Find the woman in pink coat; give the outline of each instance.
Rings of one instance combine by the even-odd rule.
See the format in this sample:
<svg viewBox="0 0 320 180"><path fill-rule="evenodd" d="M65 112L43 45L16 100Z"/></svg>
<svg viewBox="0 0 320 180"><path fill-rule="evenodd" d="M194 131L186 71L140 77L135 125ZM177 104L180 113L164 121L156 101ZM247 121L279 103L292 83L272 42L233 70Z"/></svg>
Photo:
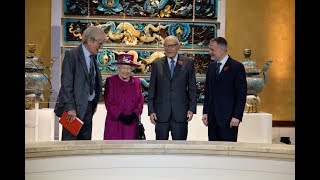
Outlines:
<svg viewBox="0 0 320 180"><path fill-rule="evenodd" d="M139 78L133 77L131 73L139 65L134 63L133 59L133 55L127 54L121 54L117 56L117 62L113 63L117 65L118 74L110 77L106 79L104 96L106 111L107 109L107 114L105 122L104 136L104 140L120 140L137 139L137 126L139 118L142 113L144 100L142 93L141 83Z"/></svg>

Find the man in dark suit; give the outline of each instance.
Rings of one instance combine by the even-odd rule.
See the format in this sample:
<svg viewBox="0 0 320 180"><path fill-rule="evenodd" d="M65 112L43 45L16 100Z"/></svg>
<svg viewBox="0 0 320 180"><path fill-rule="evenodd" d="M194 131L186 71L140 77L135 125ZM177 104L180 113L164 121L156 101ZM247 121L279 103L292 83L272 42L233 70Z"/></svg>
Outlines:
<svg viewBox="0 0 320 180"><path fill-rule="evenodd" d="M205 96L203 106L203 115L202 120L204 125L208 127L208 135L209 141L231 141L236 142L237 140L239 123L242 121L243 114L245 106L247 91L247 85L245 69L243 64L231 58L227 53L227 41L222 37L218 37L210 40L209 48L209 54L216 60L211 62L210 63L206 74L205 87Z"/></svg>
<svg viewBox="0 0 320 180"><path fill-rule="evenodd" d="M196 84L194 60L185 56L179 55L178 52L180 48L180 44L178 38L174 36L169 36L164 39L164 46L165 56L156 60L152 64L152 68L148 93L148 114L152 123L155 125L156 140L168 140L169 136L169 131L171 131L172 140L186 140L188 131L188 123L196 112Z"/></svg>
<svg viewBox="0 0 320 180"><path fill-rule="evenodd" d="M74 136L64 128L62 131L62 140L91 140L92 130L92 118L102 93L102 79L100 71L95 60L100 48L102 48L105 41L105 34L102 29L94 26L90 26L82 33L82 43L78 46L70 50L65 52L65 54L62 66L61 81L61 85L55 108L54 112L59 118L64 111L68 112L67 120L71 123L77 117L83 121L84 123L77 136Z"/></svg>

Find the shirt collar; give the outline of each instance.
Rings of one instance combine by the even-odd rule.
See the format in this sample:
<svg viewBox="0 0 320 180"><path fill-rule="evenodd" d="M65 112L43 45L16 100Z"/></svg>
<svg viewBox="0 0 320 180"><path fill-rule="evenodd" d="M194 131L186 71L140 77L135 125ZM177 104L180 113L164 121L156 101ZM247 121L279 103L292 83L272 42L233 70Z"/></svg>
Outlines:
<svg viewBox="0 0 320 180"><path fill-rule="evenodd" d="M227 55L220 61L216 61L221 63L221 66L219 67L223 67L227 60L228 60L229 56Z"/></svg>
<svg viewBox="0 0 320 180"><path fill-rule="evenodd" d="M178 52L175 57L173 59L175 62L175 64L178 58ZM171 58L167 57L167 60L170 65Z"/></svg>
<svg viewBox="0 0 320 180"><path fill-rule="evenodd" d="M91 53L88 51L84 45L83 43L82 46L82 47L85 57L89 57L90 58Z"/></svg>

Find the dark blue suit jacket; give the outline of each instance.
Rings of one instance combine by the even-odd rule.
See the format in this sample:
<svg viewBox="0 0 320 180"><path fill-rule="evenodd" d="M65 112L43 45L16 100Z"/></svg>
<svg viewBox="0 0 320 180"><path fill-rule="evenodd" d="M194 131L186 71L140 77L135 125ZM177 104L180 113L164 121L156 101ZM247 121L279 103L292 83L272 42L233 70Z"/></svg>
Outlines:
<svg viewBox="0 0 320 180"><path fill-rule="evenodd" d="M246 101L247 89L247 85L245 69L243 64L233 59L229 55L229 57L217 78L215 72L217 61L210 62L206 75L205 88L205 96L203 106L203 114L208 114L208 122L221 127L229 127L232 116L242 121L242 119Z"/></svg>

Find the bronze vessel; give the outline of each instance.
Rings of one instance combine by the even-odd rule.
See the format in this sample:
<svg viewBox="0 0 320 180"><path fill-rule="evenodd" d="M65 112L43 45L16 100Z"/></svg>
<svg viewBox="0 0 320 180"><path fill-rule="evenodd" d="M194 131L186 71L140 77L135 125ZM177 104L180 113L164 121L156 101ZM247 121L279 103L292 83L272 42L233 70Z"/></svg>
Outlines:
<svg viewBox="0 0 320 180"><path fill-rule="evenodd" d="M250 95L256 95L256 96L262 91L264 84L266 84L268 80L268 76L267 72L269 67L269 65L273 62L269 60L264 64L264 66L262 70L257 67L255 62L250 59L251 53L251 49L244 49L243 52L245 58L243 62L245 68L247 79L247 94ZM262 72L262 76L261 74Z"/></svg>

